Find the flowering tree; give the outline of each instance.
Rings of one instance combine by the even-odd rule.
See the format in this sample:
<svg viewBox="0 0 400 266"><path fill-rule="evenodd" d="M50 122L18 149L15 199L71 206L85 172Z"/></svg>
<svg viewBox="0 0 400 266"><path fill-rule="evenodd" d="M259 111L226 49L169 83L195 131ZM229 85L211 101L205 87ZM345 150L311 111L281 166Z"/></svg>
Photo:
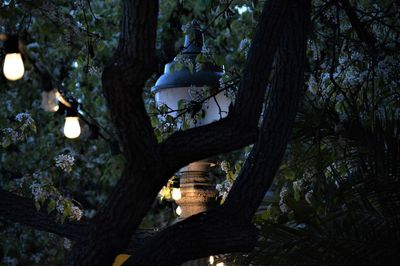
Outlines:
<svg viewBox="0 0 400 266"><path fill-rule="evenodd" d="M116 256L130 246L135 250L126 265L175 265L194 258L226 253L256 251L273 262L281 251L287 262L300 256L294 251L304 248L326 247L329 237L339 231L330 226L328 217L341 213L341 222L350 220L349 211L371 205L368 220L378 228L377 217L372 215L374 210L379 211L388 200L381 196L374 202L376 190L368 190L368 196L360 193L358 198L349 198L347 193L360 190L358 180L368 180L370 170L380 178L373 180L378 184L396 183L398 151L398 74L395 70L399 62L396 50L399 45L398 4L384 0L371 6L367 1L357 4L347 0L331 1L266 1L263 5L257 1L224 1L213 3L125 0L120 10L114 1L78 1L71 3L44 1L35 2L19 0L3 3L1 10L7 30L19 31L27 44L28 78L15 84L1 81L2 92L8 99L2 109L2 168L4 178L0 195L0 216L2 220L20 223L64 237L67 265L110 265ZM196 62L178 62L195 71L201 68L205 59L230 66L221 81L221 88L233 88L234 103L227 117L211 124L191 129L177 130L165 110L157 110L148 89L154 82L154 76L175 54L175 36L185 18L190 21L192 16L204 17L206 35L213 37ZM135 240L143 238L139 228L160 190L180 168L194 161L239 149L252 144L252 149L233 170L226 162L220 165L228 178L219 188L224 201L220 206L170 226L138 244ZM60 134L54 129L61 120L38 110L37 93L23 91L24 85L32 88L60 86L75 98L82 99L87 116L94 112L97 123L107 125L105 139L113 144L118 139L121 155L110 154L107 142L97 139L82 143L60 140ZM275 176L278 201L258 209ZM195 105L186 105L182 107L192 119L202 110ZM229 258L251 264L253 256ZM258 231L253 221L264 232L262 241L257 242ZM295 129L288 151L284 153L294 125ZM372 143L373 152L366 152L361 149ZM322 259L335 257L336 248ZM293 247L283 254L281 245ZM352 217L361 223L367 216ZM398 216L394 215L383 220L384 224ZM26 160L16 161L17 156L27 156ZM299 239L306 239L306 246L299 244ZM108 124L107 110L114 125ZM397 252L388 251L390 260ZM10 113L19 113L10 121ZM42 261L39 252L34 261ZM57 30L60 34L56 37L51 30ZM13 264L9 254L6 263ZM211 9L213 18L206 16Z"/></svg>

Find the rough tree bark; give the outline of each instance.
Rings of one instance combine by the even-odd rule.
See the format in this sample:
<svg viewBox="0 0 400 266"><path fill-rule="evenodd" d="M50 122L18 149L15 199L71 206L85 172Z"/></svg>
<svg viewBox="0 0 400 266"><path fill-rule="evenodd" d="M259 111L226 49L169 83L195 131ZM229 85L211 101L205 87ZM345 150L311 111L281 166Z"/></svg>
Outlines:
<svg viewBox="0 0 400 266"><path fill-rule="evenodd" d="M265 115L254 147L224 204L217 208L191 217L163 231L147 242L124 265L179 265L187 260L216 254L250 250L255 243L257 234L256 229L251 225L251 220L270 185L281 161L294 124L298 104L302 94L306 52L307 34L310 27L310 1L292 1L287 14L290 16L282 29L283 33L280 39L271 94L264 111Z"/></svg>
<svg viewBox="0 0 400 266"><path fill-rule="evenodd" d="M238 100L227 118L209 125L176 133L158 145L142 100L142 90L145 82L156 69L155 47L158 7L158 0L123 0L122 32L118 48L112 61L106 68L102 77L104 91L126 160L126 168L111 196L88 226L76 224L65 224L77 232L83 232L68 259L69 265L111 265L116 255L126 247L155 198L158 192L172 174L190 162L245 146L258 140L254 150L227 201L223 206L209 212L194 216L158 234L143 246L128 263L136 265L155 265L178 264L186 260L218 253L249 250L254 244L257 234L250 220L269 185L280 161L291 129L298 100L303 69L306 23L309 13L309 1L281 0L266 1L241 80ZM258 124L266 90L278 44L280 48L275 75L274 89L269 103L263 128L258 132ZM45 230L66 235L54 224L40 227ZM34 226L34 220L25 220L11 215L11 220ZM50 222L52 217L42 217L40 213L35 216ZM238 202L242 208L235 214ZM68 237L78 240L74 233ZM249 201L250 195L257 195ZM5 213L0 209L1 217ZM157 256L153 254L157 247Z"/></svg>
<svg viewBox="0 0 400 266"><path fill-rule="evenodd" d="M91 224L87 239L75 246L70 262L75 265L108 265L127 244L154 200L161 187L173 173L190 161L238 148L250 143L243 141L243 132L250 131L255 135L265 91L267 80L271 71L273 60L285 18L289 1L271 1L267 2L253 47L251 49L247 66L241 86L241 92L234 112L224 120L206 127L175 134L171 139L159 145L156 142L141 96L144 83L153 71L155 50L155 37L157 10L157 1L131 1L124 1L123 33L114 60L106 69L103 76L103 85L110 110L116 126L127 162L125 171L112 195ZM184 146L190 147L185 151L179 149ZM185 145L178 140L187 141Z"/></svg>
<svg viewBox="0 0 400 266"><path fill-rule="evenodd" d="M84 232L86 231L87 223L76 223L66 222L62 224L56 221L56 215L49 215L45 210L39 211L35 208L33 200L22 197L10 192L0 189L0 210L1 216L8 220L30 226L42 230L48 231L75 241L81 241L84 237Z"/></svg>

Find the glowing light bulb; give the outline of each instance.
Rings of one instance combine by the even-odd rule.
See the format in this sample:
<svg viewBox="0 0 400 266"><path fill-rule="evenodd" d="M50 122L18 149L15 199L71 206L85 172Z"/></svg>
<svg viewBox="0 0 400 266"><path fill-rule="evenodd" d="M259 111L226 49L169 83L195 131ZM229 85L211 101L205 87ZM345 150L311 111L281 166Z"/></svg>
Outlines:
<svg viewBox="0 0 400 266"><path fill-rule="evenodd" d="M81 130L78 117L76 116L67 116L65 119L64 131L64 135L68 138L72 139L76 138L80 135L81 131Z"/></svg>
<svg viewBox="0 0 400 266"><path fill-rule="evenodd" d="M25 69L24 68L24 64L20 53L7 53L4 60L3 71L5 77L9 80L14 81L19 79L23 77Z"/></svg>
<svg viewBox="0 0 400 266"><path fill-rule="evenodd" d="M181 193L180 188L173 188L172 191L172 199L176 201L180 200L181 198Z"/></svg>
<svg viewBox="0 0 400 266"><path fill-rule="evenodd" d="M182 210L180 206L178 206L175 211L178 216L180 216L182 214Z"/></svg>
<svg viewBox="0 0 400 266"><path fill-rule="evenodd" d="M59 103L58 96L60 93L56 90L58 89L54 89L50 91L42 91L42 100L41 105L44 110L50 112L54 112L58 111L59 107Z"/></svg>
<svg viewBox="0 0 400 266"><path fill-rule="evenodd" d="M215 265L217 266L225 266L225 263L221 262L220 262Z"/></svg>
<svg viewBox="0 0 400 266"><path fill-rule="evenodd" d="M211 256L209 258L209 263L210 265L214 264L214 258L215 257Z"/></svg>

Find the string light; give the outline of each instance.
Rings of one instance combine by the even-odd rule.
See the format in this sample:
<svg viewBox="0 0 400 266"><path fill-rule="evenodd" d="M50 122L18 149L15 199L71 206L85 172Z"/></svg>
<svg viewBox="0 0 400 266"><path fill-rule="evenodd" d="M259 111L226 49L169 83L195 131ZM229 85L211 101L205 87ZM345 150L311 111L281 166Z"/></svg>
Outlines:
<svg viewBox="0 0 400 266"><path fill-rule="evenodd" d="M214 258L215 257L211 256L209 258L209 263L210 265L214 264Z"/></svg>
<svg viewBox="0 0 400 266"><path fill-rule="evenodd" d="M65 119L64 130L63 128L64 134L67 138L72 139L79 137L81 130L79 122L79 117L77 116L66 116Z"/></svg>
<svg viewBox="0 0 400 266"><path fill-rule="evenodd" d="M181 216L182 212L182 210L180 206L178 206L175 211L178 216Z"/></svg>
<svg viewBox="0 0 400 266"><path fill-rule="evenodd" d="M3 66L3 73L5 77L9 80L14 81L22 78L24 74L25 70L24 65L21 54L19 50L19 41L17 35L11 35L7 37L7 38L4 44L5 52L6 53Z"/></svg>
<svg viewBox="0 0 400 266"><path fill-rule="evenodd" d="M181 192L180 188L172 188L172 193L171 191L172 199L176 201L177 201L181 199Z"/></svg>
<svg viewBox="0 0 400 266"><path fill-rule="evenodd" d="M54 89L50 91L42 91L42 99L41 106L45 111L52 112L57 112L59 109L60 108L59 103L59 96L61 96L57 89Z"/></svg>
<svg viewBox="0 0 400 266"><path fill-rule="evenodd" d="M81 132L81 128L79 122L78 107L78 103L76 102L71 103L73 104L69 103L70 107L66 109L66 114L64 127L63 131L65 136L70 139L73 139L78 138Z"/></svg>

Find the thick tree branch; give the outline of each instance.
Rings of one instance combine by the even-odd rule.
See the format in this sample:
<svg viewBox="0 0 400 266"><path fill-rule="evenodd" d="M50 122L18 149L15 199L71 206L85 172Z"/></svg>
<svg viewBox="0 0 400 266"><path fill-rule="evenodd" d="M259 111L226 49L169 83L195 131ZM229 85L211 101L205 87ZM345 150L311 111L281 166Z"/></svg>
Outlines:
<svg viewBox="0 0 400 266"><path fill-rule="evenodd" d="M259 205L272 182L281 161L292 131L299 102L301 98L304 84L304 70L306 58L307 36L310 25L310 0L303 0L301 1L292 1L289 14L290 18L283 29L285 32L280 40L276 64L276 68L272 84L272 89L270 98L265 108L265 114L258 138L257 142L246 161L242 171L235 182L224 204L228 208L234 210L237 214L246 219L250 219L254 214Z"/></svg>
<svg viewBox="0 0 400 266"><path fill-rule="evenodd" d="M143 103L142 92L145 82L156 69L155 47L158 11L158 0L124 0L123 6L122 31L118 48L111 63L104 70L102 79L105 96L115 125L119 134L119 138L126 160L126 166L122 176L105 205L99 211L91 225L91 230L85 242L74 247L72 255L69 259L69 263L73 265L111 265L116 255L127 246L132 236L150 207L161 185L157 156L157 141Z"/></svg>
<svg viewBox="0 0 400 266"><path fill-rule="evenodd" d="M207 256L215 254L222 254L230 252L244 252L252 250L258 236L258 232L254 225L249 222L243 222L231 213L227 213L223 207L221 207L215 210L195 215L161 232L155 237L147 242L140 248L133 255L124 265L146 266L151 265L163 266L164 265L179 265L188 260Z"/></svg>
<svg viewBox="0 0 400 266"><path fill-rule="evenodd" d="M54 233L60 236L68 238L75 241L79 241L82 240L87 229L87 223L71 222L66 222L62 224L56 221L56 216L53 214L49 214L44 211L37 211L32 200L17 195L4 190L0 190L0 217L3 219L19 223L33 227L35 229L43 230L49 232Z"/></svg>
<svg viewBox="0 0 400 266"><path fill-rule="evenodd" d="M356 32L361 41L368 45L370 49L374 49L376 44L376 40L373 35L369 32L363 23L362 23L348 0L339 0L340 3L345 12L348 17L353 28Z"/></svg>
<svg viewBox="0 0 400 266"><path fill-rule="evenodd" d="M256 133L267 84L269 79L275 54L278 44L284 22L289 18L287 14L288 0L281 1L267 1L264 7L260 22L258 24L255 35L248 56L246 66L241 78L238 96L235 106L229 113L227 118L215 123L206 126L175 133L160 145L160 153L162 158L168 158L168 164L172 170L176 170L190 162L243 147L252 143L255 141Z"/></svg>
<svg viewBox="0 0 400 266"><path fill-rule="evenodd" d="M289 18L282 29L283 34L280 40L270 100L266 107L266 112L257 142L242 171L236 181L224 205L210 211L196 215L163 231L145 244L127 261L125 265L178 265L187 260L215 254L239 251L246 251L252 248L256 240L256 232L251 224L252 218L271 183L281 161L293 127L299 101L301 98L303 85L307 35L310 25L310 0L296 1L290 2ZM153 250L157 250L156 255Z"/></svg>
<svg viewBox="0 0 400 266"><path fill-rule="evenodd" d="M157 145L148 117L145 112L141 92L145 81L152 72L154 61L154 50L157 9L157 1L125 0L124 5L123 32L121 36L119 48L113 61L105 70L103 76L103 86L113 119L117 128L127 161L127 165L124 174L104 208L100 210L92 225L92 229L86 241L74 248L72 265L109 265L117 254L127 245L131 236L150 206L159 189L176 167L185 165L189 160L179 153L182 146L178 139L185 139L184 134L175 139L176 143L164 142L161 149L156 149ZM228 133L225 128L238 133L236 140L242 139L245 132L250 132L248 139L254 138L264 97L266 84L270 74L275 53L280 37L281 27L288 18L286 10L290 0L280 1L272 0L267 2L257 33L246 69L244 73L237 105L228 118L211 126L222 124L219 134L209 136L203 129L188 131L200 138L212 139L218 136L216 144L231 148L240 146L236 144L226 145L227 137L220 133ZM248 229L241 237L241 241L225 250L249 248L254 241L253 234L243 246L245 237L251 231L248 220L239 222L231 225L237 230L245 225ZM211 216L210 224L214 224L217 229L234 238L236 236L224 231L222 227L226 227L226 221L234 221L224 214L217 223L217 217ZM220 153L221 147L211 150L203 149L201 156L206 156L210 153ZM197 236L206 240L213 235L200 230ZM216 248L227 240L221 237L211 247ZM175 147L169 155L165 143L170 143ZM187 258L201 254L192 255L194 248L187 252ZM199 136L199 131L204 131L205 135ZM187 236L194 234L182 231ZM158 151L164 152L160 157ZM189 147L196 153L194 147ZM205 223L200 218L200 224ZM191 225L186 228L196 228ZM249 139L244 143L251 143ZM204 147L204 140L200 145ZM190 153L189 148L184 151ZM221 252L226 249L217 249Z"/></svg>

